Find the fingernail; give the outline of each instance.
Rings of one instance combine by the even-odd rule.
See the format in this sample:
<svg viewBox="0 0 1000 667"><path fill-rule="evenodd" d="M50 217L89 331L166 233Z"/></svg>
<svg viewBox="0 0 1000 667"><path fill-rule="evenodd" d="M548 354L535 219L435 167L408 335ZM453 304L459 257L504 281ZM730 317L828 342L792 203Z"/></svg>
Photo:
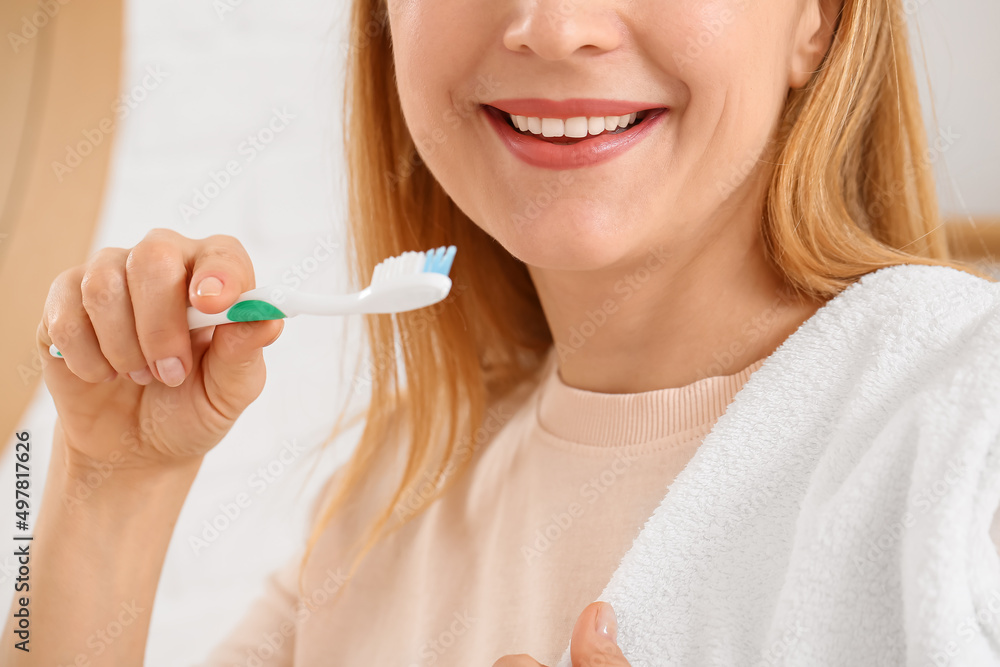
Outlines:
<svg viewBox="0 0 1000 667"><path fill-rule="evenodd" d="M129 372L128 375L135 383L143 386L149 384L154 379L152 374L148 367L144 367L143 369L136 371Z"/></svg>
<svg viewBox="0 0 1000 667"><path fill-rule="evenodd" d="M156 367L159 375L164 384L171 387L176 387L182 383L184 379L184 368L178 357L170 357L156 361Z"/></svg>
<svg viewBox="0 0 1000 667"><path fill-rule="evenodd" d="M116 380L118 376L118 372L114 372L107 378L102 382L110 382Z"/></svg>
<svg viewBox="0 0 1000 667"><path fill-rule="evenodd" d="M596 630L599 635L607 637L617 643L617 621L612 605L603 601L600 605L596 620Z"/></svg>
<svg viewBox="0 0 1000 667"><path fill-rule="evenodd" d="M201 296L217 296L221 294L223 287L223 283L217 278L213 276L203 278L196 288L196 295Z"/></svg>

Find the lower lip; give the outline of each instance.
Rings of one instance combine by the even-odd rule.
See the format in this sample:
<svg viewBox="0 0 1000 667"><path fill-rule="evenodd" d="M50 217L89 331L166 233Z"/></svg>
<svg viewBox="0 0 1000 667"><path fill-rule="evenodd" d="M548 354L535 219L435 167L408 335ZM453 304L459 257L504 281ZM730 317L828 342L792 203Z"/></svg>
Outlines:
<svg viewBox="0 0 1000 667"><path fill-rule="evenodd" d="M530 165L549 169L564 170L592 166L611 160L639 143L667 114L667 109L650 110L643 120L621 133L596 135L582 139L574 144L558 145L517 132L506 122L504 112L484 105L482 110L507 147L517 158Z"/></svg>

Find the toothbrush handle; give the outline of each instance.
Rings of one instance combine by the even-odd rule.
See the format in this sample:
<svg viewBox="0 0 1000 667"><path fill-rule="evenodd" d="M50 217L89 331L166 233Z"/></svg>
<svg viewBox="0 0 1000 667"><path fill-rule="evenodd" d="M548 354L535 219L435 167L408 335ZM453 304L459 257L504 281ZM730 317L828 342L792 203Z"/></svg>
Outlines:
<svg viewBox="0 0 1000 667"><path fill-rule="evenodd" d="M234 304L224 311L213 314L204 313L191 306L187 307L187 318L189 330L202 327L229 323L281 319L295 315L285 313L271 302L276 295L280 295L281 290L271 287L261 287L243 293ZM55 344L51 344L49 350L50 357L63 358Z"/></svg>
<svg viewBox="0 0 1000 667"><path fill-rule="evenodd" d="M191 306L187 307L187 318L189 329L193 329L201 327L236 322L243 322L282 319L290 316L269 301L262 298L254 298L260 296L253 293L259 290L252 290L241 295L238 301L226 310L219 313L211 314L204 313Z"/></svg>
<svg viewBox="0 0 1000 667"><path fill-rule="evenodd" d="M453 282L447 276L436 272L423 272L415 275L385 278L359 292L343 295L322 295L302 293L277 285L265 286L242 293L234 304L221 313L207 314L189 306L187 310L188 329L231 323L280 319L306 313L316 315L377 314L406 312L437 303L449 294ZM48 350L52 357L63 357L54 344Z"/></svg>

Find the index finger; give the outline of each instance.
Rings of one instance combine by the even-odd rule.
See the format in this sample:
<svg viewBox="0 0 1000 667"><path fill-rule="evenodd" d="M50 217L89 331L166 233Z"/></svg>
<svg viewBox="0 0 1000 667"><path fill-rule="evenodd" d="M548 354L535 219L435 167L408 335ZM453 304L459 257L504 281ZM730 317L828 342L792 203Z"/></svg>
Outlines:
<svg viewBox="0 0 1000 667"><path fill-rule="evenodd" d="M134 316L136 333L140 347L148 367L156 379L172 387L180 385L193 365L190 336L187 324L187 308L188 266L196 250L192 241L170 230L154 229L128 253L125 264L126 280Z"/></svg>

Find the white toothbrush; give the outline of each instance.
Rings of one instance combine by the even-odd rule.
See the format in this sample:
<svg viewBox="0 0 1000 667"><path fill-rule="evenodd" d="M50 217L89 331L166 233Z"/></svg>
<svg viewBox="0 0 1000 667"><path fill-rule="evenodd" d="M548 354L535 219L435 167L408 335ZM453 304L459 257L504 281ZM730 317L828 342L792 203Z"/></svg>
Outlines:
<svg viewBox="0 0 1000 667"><path fill-rule="evenodd" d="M242 293L234 304L224 311L216 314L206 314L191 306L186 310L189 329L220 324L288 318L301 314L324 315L399 313L430 306L444 299L450 292L452 281L448 276L456 251L455 246L443 246L426 252L407 252L380 262L374 269L370 285L359 292L345 295L327 295L304 293L282 286L265 286ZM50 356L63 357L53 343L49 348Z"/></svg>

